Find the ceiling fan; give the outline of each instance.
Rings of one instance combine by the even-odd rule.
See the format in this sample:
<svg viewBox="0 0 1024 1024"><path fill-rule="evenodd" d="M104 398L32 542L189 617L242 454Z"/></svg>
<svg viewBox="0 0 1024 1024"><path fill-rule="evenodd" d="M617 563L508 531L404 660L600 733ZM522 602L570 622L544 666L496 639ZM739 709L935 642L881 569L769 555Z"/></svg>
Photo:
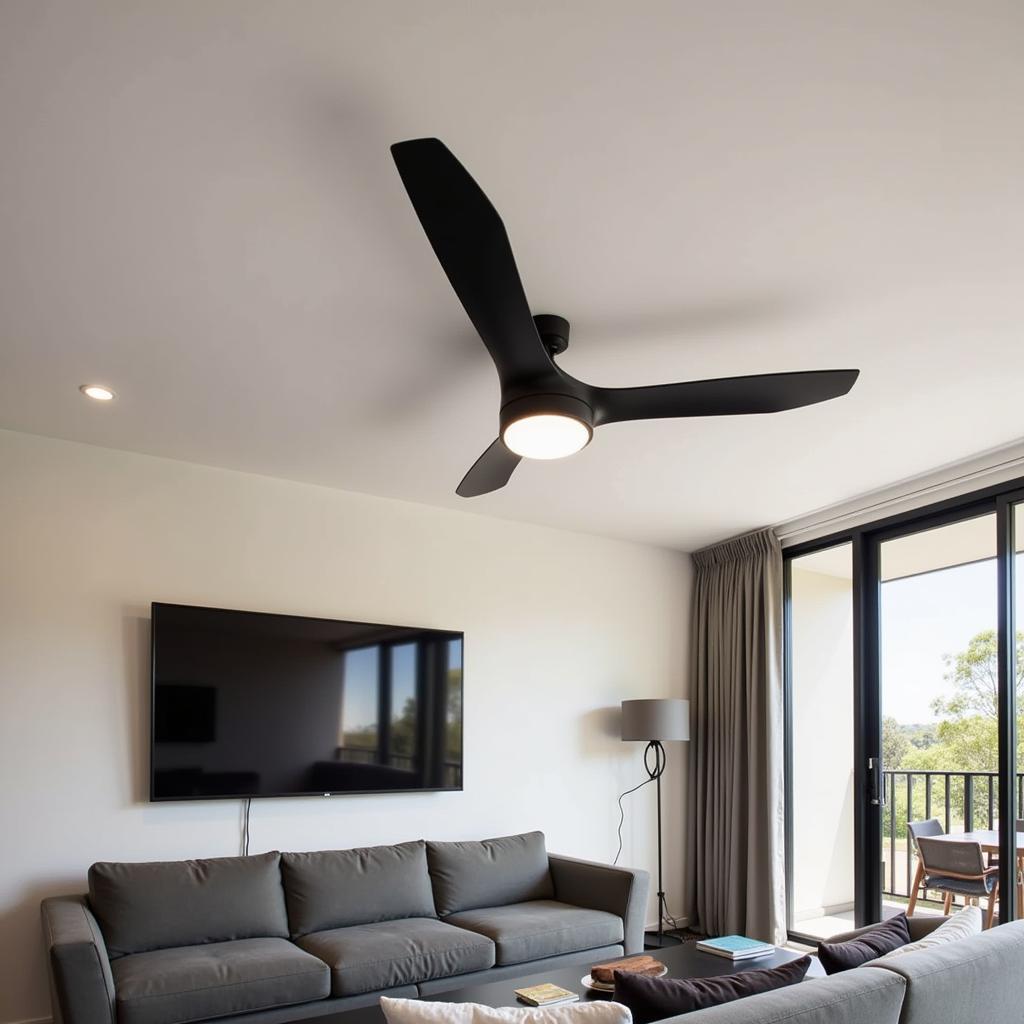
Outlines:
<svg viewBox="0 0 1024 1024"><path fill-rule="evenodd" d="M531 315L503 222L485 194L446 146L436 138L425 138L396 143L390 148L405 188L436 255L497 368L501 388L500 435L477 460L456 489L462 498L481 495L504 487L522 458L551 459L572 455L589 444L595 427L619 421L777 412L826 401L849 393L860 371L853 369L780 373L623 388L596 387L575 379L553 362L568 346L570 324L559 315Z"/></svg>

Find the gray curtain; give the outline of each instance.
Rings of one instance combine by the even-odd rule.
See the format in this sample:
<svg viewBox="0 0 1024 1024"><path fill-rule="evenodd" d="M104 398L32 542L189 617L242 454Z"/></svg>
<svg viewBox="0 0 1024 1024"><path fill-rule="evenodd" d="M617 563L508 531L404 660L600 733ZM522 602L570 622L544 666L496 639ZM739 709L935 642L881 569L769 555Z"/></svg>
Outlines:
<svg viewBox="0 0 1024 1024"><path fill-rule="evenodd" d="M691 645L691 732L688 801L686 911L692 925L712 935L741 934L776 943L785 941L785 883L782 657L782 560L780 543L771 530L764 530L696 552L693 557L695 573Z"/></svg>

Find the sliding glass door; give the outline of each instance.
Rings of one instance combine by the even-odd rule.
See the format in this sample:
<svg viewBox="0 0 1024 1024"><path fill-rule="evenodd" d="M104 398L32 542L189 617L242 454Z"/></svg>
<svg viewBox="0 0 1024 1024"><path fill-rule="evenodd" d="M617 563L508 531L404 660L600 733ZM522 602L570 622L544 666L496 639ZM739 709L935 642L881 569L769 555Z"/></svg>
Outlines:
<svg viewBox="0 0 1024 1024"><path fill-rule="evenodd" d="M1019 892L1018 846L1024 847L1024 743L1024 594L1024 491L994 489L786 550L787 842L789 928L794 937L812 940L912 909L915 915L943 913L947 892L918 885L919 852L914 833L941 833L943 842L979 844L981 889L967 900L988 907L987 893L999 886L993 905L1002 922L1024 916L1024 893ZM953 906L966 902L960 893L949 898Z"/></svg>
<svg viewBox="0 0 1024 1024"><path fill-rule="evenodd" d="M1013 904L1015 918L1024 920L1024 815L1024 494L1017 493L1008 497L1001 505L1000 512L1005 507L1003 536L1006 549L1000 583L1004 612L1001 616L1001 732L1000 741L1003 774L1013 779L1012 790L1001 803L1001 818L1014 826L1000 830L1000 861L1014 868L1003 870L1000 875L1004 904ZM1013 898L1009 899L1009 888L1013 885Z"/></svg>
<svg viewBox="0 0 1024 1024"><path fill-rule="evenodd" d="M993 512L923 530L916 530L879 542L879 674L882 721L881 772L882 804L881 841L882 916L906 910L917 878L917 857L912 831L915 824L953 836L998 828L999 756L997 515ZM929 889L914 900L916 914L943 914L945 892Z"/></svg>

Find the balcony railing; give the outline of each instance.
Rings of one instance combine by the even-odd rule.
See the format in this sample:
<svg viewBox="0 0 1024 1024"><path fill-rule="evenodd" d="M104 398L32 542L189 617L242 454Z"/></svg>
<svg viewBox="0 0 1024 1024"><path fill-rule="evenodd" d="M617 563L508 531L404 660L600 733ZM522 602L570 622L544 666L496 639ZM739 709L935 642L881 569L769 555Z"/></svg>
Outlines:
<svg viewBox="0 0 1024 1024"><path fill-rule="evenodd" d="M883 771L883 790L886 802L883 811L883 894L909 898L913 877L914 855L907 831L907 822L937 817L947 833L997 828L999 791L998 772L917 771ZM1017 817L1024 818L1024 773L1017 773L1016 796Z"/></svg>

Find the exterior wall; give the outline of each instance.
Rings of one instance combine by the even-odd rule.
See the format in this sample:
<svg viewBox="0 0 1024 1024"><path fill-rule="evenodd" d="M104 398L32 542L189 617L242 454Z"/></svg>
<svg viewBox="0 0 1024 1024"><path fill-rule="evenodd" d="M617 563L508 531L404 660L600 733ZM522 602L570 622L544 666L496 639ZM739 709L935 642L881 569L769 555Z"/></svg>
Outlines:
<svg viewBox="0 0 1024 1024"><path fill-rule="evenodd" d="M794 922L852 908L854 899L854 854L852 596L850 579L800 569L800 560L792 562L793 810L794 839L793 892Z"/></svg>

